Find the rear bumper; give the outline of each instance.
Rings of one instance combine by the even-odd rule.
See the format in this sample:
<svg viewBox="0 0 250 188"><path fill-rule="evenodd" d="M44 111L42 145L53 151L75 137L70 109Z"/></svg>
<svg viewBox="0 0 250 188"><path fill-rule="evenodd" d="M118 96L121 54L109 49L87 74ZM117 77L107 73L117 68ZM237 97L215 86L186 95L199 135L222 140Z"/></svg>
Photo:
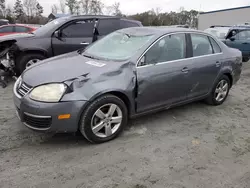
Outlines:
<svg viewBox="0 0 250 188"><path fill-rule="evenodd" d="M21 99L14 95L13 97L16 108L17 115L21 122L27 127L35 131L44 132L51 132L55 133L60 132L75 132L78 130L78 126L81 114L84 108L87 103L86 101L74 101L54 103L47 103L37 102L32 100L27 97ZM58 116L65 114L70 114L70 118L59 120Z"/></svg>

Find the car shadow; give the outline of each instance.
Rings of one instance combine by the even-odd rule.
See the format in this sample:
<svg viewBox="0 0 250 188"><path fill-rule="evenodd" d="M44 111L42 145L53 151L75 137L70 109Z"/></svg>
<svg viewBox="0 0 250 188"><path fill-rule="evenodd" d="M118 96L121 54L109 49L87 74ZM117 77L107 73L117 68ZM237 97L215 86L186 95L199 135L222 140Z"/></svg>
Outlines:
<svg viewBox="0 0 250 188"><path fill-rule="evenodd" d="M160 121L167 119L171 117L172 118L174 114L179 113L184 113L192 108L205 108L203 107L207 105L202 102L195 102L182 106L173 108L168 110L164 110L153 113L133 119L129 120L128 126L125 129L123 133L120 137L116 138L117 139L122 141L128 135L125 133L131 131L131 128L136 128L147 124L148 127L149 121L153 124L157 124L157 121L162 120ZM52 135L42 142L40 145L48 146L69 146L69 144L72 148L72 145L87 146L94 145L90 143L80 134L82 133L78 132L73 134L71 133L59 133ZM182 120L177 120L180 121Z"/></svg>

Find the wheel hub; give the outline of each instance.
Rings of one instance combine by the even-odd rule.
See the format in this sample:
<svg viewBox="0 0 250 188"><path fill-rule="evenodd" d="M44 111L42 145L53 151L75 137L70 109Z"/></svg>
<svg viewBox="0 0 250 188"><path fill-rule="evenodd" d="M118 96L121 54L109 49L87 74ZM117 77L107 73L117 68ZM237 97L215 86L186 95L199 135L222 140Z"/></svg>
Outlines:
<svg viewBox="0 0 250 188"><path fill-rule="evenodd" d="M215 99L219 102L223 101L225 98L228 92L229 86L226 80L221 80L218 84L215 91Z"/></svg>
<svg viewBox="0 0 250 188"><path fill-rule="evenodd" d="M111 136L116 133L119 128L120 128L122 121L122 112L119 106L118 106L114 104L106 104L99 108L95 113L92 118L91 125L92 130L95 135L99 137L104 138Z"/></svg>

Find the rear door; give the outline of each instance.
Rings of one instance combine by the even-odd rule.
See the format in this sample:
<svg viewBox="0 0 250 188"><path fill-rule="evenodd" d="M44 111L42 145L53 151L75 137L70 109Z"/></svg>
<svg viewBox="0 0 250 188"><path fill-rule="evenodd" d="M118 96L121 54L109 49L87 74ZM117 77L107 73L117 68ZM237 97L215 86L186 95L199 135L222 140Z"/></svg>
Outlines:
<svg viewBox="0 0 250 188"><path fill-rule="evenodd" d="M4 26L0 28L0 36L2 36L12 34L14 33L14 27L12 26Z"/></svg>
<svg viewBox="0 0 250 188"><path fill-rule="evenodd" d="M193 52L193 57L189 59L192 61L192 65L190 68L191 86L189 89L188 95L188 99L192 99L196 97L200 97L204 95L209 94L208 93L212 87L215 80L220 70L223 59L223 55L220 47L216 41L213 38L203 34L199 34L193 33L189 35L191 40L190 39L191 44L190 48L191 48Z"/></svg>
<svg viewBox="0 0 250 188"><path fill-rule="evenodd" d="M54 55L58 55L78 50L78 49L85 48L90 44L92 43L93 39L93 34L95 21L91 19L92 20L78 20L65 25L59 30L60 35L58 38L53 35L52 38L52 46L54 54Z"/></svg>

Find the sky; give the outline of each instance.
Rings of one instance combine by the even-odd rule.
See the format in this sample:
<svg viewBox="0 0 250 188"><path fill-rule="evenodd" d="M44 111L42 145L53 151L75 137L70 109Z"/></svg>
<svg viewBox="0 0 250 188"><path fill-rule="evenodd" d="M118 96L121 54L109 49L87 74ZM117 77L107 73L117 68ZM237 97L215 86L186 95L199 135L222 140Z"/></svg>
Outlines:
<svg viewBox="0 0 250 188"><path fill-rule="evenodd" d="M123 14L131 14L140 13L145 11L150 10L153 8L160 8L161 12L177 11L181 8L179 7L184 7L185 10L196 9L194 10L209 11L221 9L231 8L243 6L250 6L250 0L100 0L106 5L111 5L116 2L120 2L120 8ZM44 15L46 16L51 13L51 5L54 4L59 4L59 0L38 0L38 1L44 8ZM7 4L12 5L14 5L13 4L15 0L6 0Z"/></svg>

